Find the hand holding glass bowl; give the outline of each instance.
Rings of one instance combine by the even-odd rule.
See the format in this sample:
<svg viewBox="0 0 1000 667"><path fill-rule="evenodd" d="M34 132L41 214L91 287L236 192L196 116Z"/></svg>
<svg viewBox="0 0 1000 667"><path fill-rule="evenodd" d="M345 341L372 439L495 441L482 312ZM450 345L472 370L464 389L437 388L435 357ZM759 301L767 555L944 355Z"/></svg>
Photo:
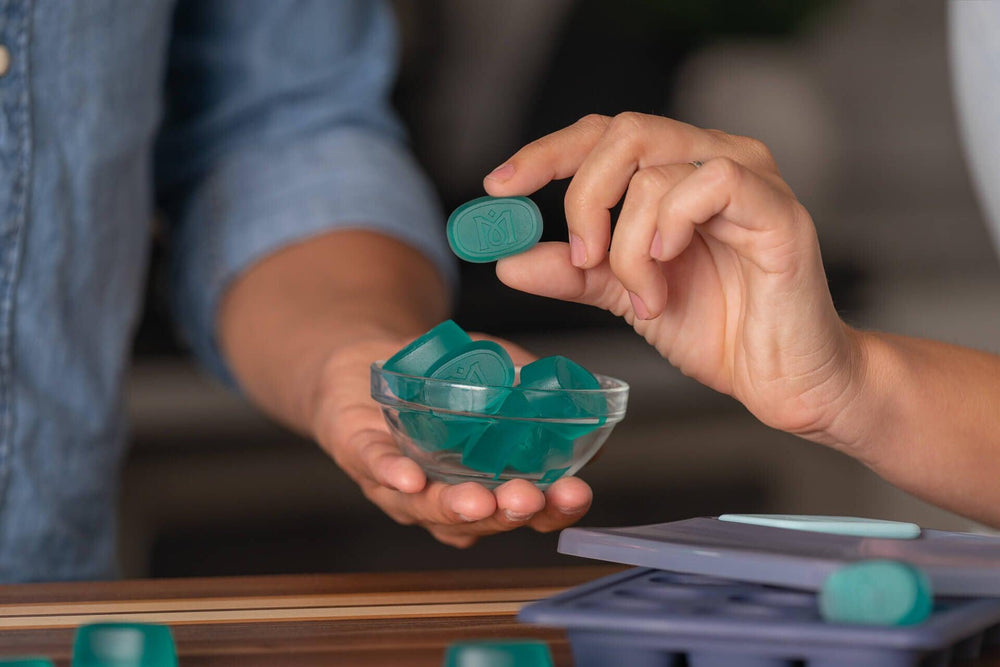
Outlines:
<svg viewBox="0 0 1000 667"><path fill-rule="evenodd" d="M514 379L520 384L480 384L465 380L443 379L387 370L383 361L371 364L371 391L403 453L417 462L431 479L453 484L475 480L491 489L511 479L524 479L544 488L562 476L574 474L597 453L617 423L625 416L629 385L618 379L591 374L565 357L546 357L517 370Z"/></svg>

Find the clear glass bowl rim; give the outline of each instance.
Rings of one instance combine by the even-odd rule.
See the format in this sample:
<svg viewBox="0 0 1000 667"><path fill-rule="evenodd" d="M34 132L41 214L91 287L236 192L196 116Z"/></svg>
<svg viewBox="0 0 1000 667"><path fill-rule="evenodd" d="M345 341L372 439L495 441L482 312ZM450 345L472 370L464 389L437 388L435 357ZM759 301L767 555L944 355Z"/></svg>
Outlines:
<svg viewBox="0 0 1000 667"><path fill-rule="evenodd" d="M401 378L407 381L419 381L424 384L444 388L457 388L476 393L490 391L518 391L541 395L568 395L591 396L599 394L606 397L614 405L620 405L620 409L609 410L606 420L615 424L624 417L630 387L625 381L597 373L593 375L603 384L612 385L595 389L541 389L491 385L464 384L447 380L439 380L385 370L382 366L385 360L377 360L370 365L372 377L379 378L380 382L385 383L387 377ZM586 423L594 417L579 419L552 419L515 417L479 412L451 411L391 396L391 400L381 400L373 391L373 397L381 406L388 407L417 409L417 411L459 416L482 417L499 420L528 421L547 423ZM372 389L376 389L373 381Z"/></svg>

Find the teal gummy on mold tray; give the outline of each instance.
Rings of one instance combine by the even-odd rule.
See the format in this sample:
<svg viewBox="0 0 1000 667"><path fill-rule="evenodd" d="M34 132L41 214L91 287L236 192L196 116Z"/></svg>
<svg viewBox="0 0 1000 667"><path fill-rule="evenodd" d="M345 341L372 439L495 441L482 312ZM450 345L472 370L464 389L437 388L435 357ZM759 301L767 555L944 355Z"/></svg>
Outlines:
<svg viewBox="0 0 1000 667"><path fill-rule="evenodd" d="M851 664L861 667L941 667L978 656L984 645L1000 645L1000 599L940 598L929 617L919 625L884 627L823 622L814 593L797 589L637 567L581 586L523 608L517 617L521 622L564 628L568 634L577 667L616 665L647 667L685 664L691 667L838 667Z"/></svg>

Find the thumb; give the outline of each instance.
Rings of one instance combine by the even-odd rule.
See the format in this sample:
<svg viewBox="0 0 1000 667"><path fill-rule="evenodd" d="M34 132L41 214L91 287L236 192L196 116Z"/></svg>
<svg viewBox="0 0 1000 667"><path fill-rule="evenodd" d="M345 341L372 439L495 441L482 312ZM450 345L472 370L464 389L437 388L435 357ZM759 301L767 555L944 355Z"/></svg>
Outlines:
<svg viewBox="0 0 1000 667"><path fill-rule="evenodd" d="M560 242L547 242L538 244L526 252L499 260L496 266L497 277L507 286L531 294L594 306L610 311L618 316L622 316L631 309L627 293L612 271L607 259L591 269L580 269L571 264L569 244Z"/></svg>

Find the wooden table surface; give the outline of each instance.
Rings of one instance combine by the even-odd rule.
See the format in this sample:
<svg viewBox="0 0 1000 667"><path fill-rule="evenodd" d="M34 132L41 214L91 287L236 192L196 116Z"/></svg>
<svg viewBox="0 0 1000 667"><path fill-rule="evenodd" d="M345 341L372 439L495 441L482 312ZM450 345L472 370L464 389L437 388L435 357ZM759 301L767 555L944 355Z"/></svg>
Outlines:
<svg viewBox="0 0 1000 667"><path fill-rule="evenodd" d="M453 641L473 639L534 638L548 641L558 666L573 664L565 636L561 631L518 624L513 616L524 603L550 596L559 590L620 570L616 567L586 566L568 568L248 577L18 585L0 586L0 657L19 655L47 655L60 665L68 665L75 628L82 623L119 619L170 624L177 644L181 666L269 666L342 665L441 666L444 648ZM961 664L1000 667L1000 654Z"/></svg>

